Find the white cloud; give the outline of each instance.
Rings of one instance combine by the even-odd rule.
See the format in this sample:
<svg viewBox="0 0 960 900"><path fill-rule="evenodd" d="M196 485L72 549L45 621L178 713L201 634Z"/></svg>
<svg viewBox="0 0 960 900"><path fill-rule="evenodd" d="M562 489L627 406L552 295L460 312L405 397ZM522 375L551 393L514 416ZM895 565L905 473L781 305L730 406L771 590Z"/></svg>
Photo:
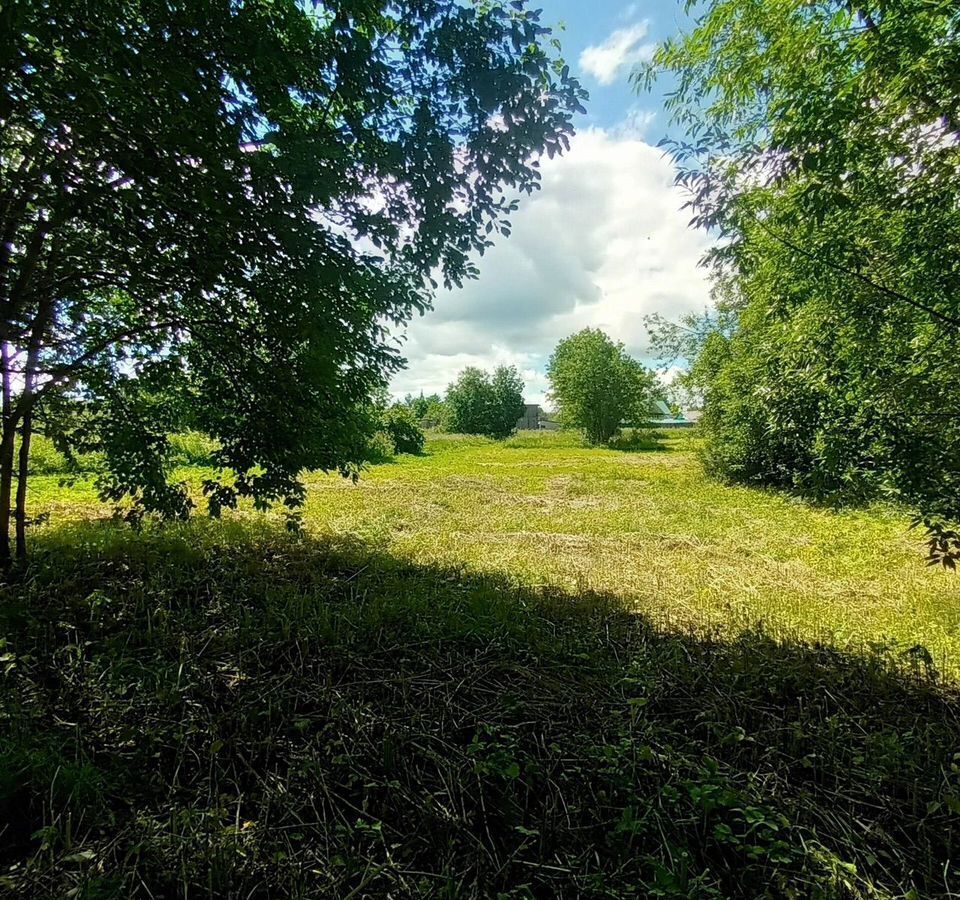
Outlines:
<svg viewBox="0 0 960 900"><path fill-rule="evenodd" d="M542 190L521 201L510 238L503 239L479 261L480 277L457 291L439 293L434 310L411 323L403 351L410 365L393 380L393 393L441 392L464 366L516 365L525 375L529 401L540 402L547 387L543 367L557 340L587 326L603 328L638 357L646 357L649 343L642 317L655 311L671 317L702 309L710 302L706 274L697 264L710 242L707 234L688 228L689 213L681 209L686 198L674 184L674 168L663 153L626 128L613 131L587 130L574 137L568 154L542 163Z"/></svg>
<svg viewBox="0 0 960 900"><path fill-rule="evenodd" d="M623 121L611 132L616 138L644 138L657 118L656 111L642 108L638 106L632 106Z"/></svg>
<svg viewBox="0 0 960 900"><path fill-rule="evenodd" d="M648 23L645 21L613 31L602 44L589 46L581 54L579 59L580 67L593 76L603 85L609 85L613 83L622 70L652 56L655 45L650 43L645 44L641 43L648 33Z"/></svg>

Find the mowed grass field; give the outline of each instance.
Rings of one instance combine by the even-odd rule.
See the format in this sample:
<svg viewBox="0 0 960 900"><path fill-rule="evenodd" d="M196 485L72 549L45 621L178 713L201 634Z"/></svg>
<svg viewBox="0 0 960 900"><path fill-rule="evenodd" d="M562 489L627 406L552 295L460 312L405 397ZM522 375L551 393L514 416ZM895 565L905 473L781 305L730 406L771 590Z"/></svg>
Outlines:
<svg viewBox="0 0 960 900"><path fill-rule="evenodd" d="M313 536L355 536L373 548L416 562L507 574L525 586L554 585L574 593L594 591L616 595L657 623L672 628L712 628L731 634L760 626L771 635L825 642L848 650L879 644L923 657L922 646L942 672L960 674L960 577L924 565L921 535L910 529L907 514L884 508L839 511L816 507L777 493L719 484L704 477L696 455L698 440L693 432L665 432L638 451L585 448L576 433L524 432L502 442L472 437L438 435L429 439L424 456L398 456L393 462L368 468L356 484L335 475L311 474L304 520ZM65 489L55 475L35 478L32 514L50 513L50 525L110 512L98 504L91 484L83 482ZM179 476L199 485L199 470L181 469Z"/></svg>
<svg viewBox="0 0 960 900"><path fill-rule="evenodd" d="M56 474L31 479L31 563L0 588L0 895L37 898L230 897L647 898L915 898L960 896L956 849L960 825L958 578L924 566L919 538L897 510L833 511L705 479L696 459L696 436L676 432L642 450L587 449L571 434L520 434L504 442L437 436L423 454L372 467L355 484L332 475L310 474L303 533L287 534L280 514L242 509L217 521L133 528L110 523L89 479L65 486ZM193 466L178 473L198 489L206 471Z"/></svg>

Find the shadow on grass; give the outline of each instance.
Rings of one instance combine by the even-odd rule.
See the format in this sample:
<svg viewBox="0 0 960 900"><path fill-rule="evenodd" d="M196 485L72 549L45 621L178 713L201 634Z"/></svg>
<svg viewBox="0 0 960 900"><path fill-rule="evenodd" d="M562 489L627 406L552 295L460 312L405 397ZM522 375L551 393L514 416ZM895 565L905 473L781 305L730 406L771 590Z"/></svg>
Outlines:
<svg viewBox="0 0 960 900"><path fill-rule="evenodd" d="M663 431L648 429L626 429L619 435L610 440L608 444L609 449L625 452L666 452L676 449L667 444L667 436Z"/></svg>
<svg viewBox="0 0 960 900"><path fill-rule="evenodd" d="M249 525L200 523L136 536L107 525L49 532L40 539L30 571L0 596L0 868L0 884L18 896L132 897L562 896L795 897L946 896L960 886L954 856L960 804L960 698L916 657L848 656L827 648L774 641L758 632L732 642L705 635L662 633L610 597L521 589L505 577L412 565L353 544L323 543Z"/></svg>

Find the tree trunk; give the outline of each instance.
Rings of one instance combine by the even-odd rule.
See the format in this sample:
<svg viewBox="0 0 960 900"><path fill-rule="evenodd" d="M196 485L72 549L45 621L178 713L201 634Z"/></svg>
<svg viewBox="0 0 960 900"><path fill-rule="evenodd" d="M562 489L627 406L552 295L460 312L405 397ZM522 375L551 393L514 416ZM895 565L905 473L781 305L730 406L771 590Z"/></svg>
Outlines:
<svg viewBox="0 0 960 900"><path fill-rule="evenodd" d="M23 391L18 400L17 407L21 423L15 517L16 521L16 556L19 563L26 559L26 514L25 509L27 490L29 457L35 401L35 390L37 382L37 371L42 337L52 305L48 302L41 305L31 334L25 370Z"/></svg>
<svg viewBox="0 0 960 900"><path fill-rule="evenodd" d="M29 408L23 418L21 429L21 436L18 465L18 482L16 496L16 555L18 562L23 562L26 558L26 501L28 477L28 469L30 446L32 434L32 412Z"/></svg>
<svg viewBox="0 0 960 900"><path fill-rule="evenodd" d="M9 568L12 560L9 529L11 506L12 482L15 436L16 432L11 410L12 403L11 392L10 361L9 345L4 340L0 345L0 360L2 360L2 427L0 427L0 569Z"/></svg>
<svg viewBox="0 0 960 900"><path fill-rule="evenodd" d="M14 452L14 429L5 427L0 445L0 570L8 569L12 561L10 534L11 500L12 494L12 479Z"/></svg>

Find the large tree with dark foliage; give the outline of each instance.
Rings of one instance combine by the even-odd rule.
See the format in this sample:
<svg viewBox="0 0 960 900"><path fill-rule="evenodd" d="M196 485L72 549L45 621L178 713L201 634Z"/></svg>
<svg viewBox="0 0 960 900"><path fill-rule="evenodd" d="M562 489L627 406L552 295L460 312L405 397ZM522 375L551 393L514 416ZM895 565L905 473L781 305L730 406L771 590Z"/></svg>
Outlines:
<svg viewBox="0 0 960 900"><path fill-rule="evenodd" d="M785 487L823 498L860 501L884 496L913 504L931 528L931 560L953 565L960 556L960 539L945 523L960 520L960 413L956 399L960 360L960 11L955 0L715 0L687 5L702 12L692 30L661 46L647 75L668 74L675 87L668 102L685 137L669 144L691 198L695 221L720 233L719 249L712 255L719 301L715 321L687 321L677 330L658 323L660 345L694 358L693 376L706 397L707 462L724 477Z"/></svg>
<svg viewBox="0 0 960 900"><path fill-rule="evenodd" d="M3 405L0 450L0 558L10 559L8 531L14 482L18 552L24 553L26 475L31 433L38 425L67 451L92 443L105 449L108 468L100 487L107 498L133 497L140 508L184 517L192 505L183 486L168 483L165 433L183 422L217 437L225 475L204 485L213 512L243 496L296 506L303 493L297 475L305 466L354 472L373 424L367 399L401 363L389 331L429 305L437 279L452 285L476 273L470 255L488 246L521 195L537 185L536 156L564 149L584 93L550 49L556 44L524 2L421 0L11 0L0 5L0 286Z"/></svg>

